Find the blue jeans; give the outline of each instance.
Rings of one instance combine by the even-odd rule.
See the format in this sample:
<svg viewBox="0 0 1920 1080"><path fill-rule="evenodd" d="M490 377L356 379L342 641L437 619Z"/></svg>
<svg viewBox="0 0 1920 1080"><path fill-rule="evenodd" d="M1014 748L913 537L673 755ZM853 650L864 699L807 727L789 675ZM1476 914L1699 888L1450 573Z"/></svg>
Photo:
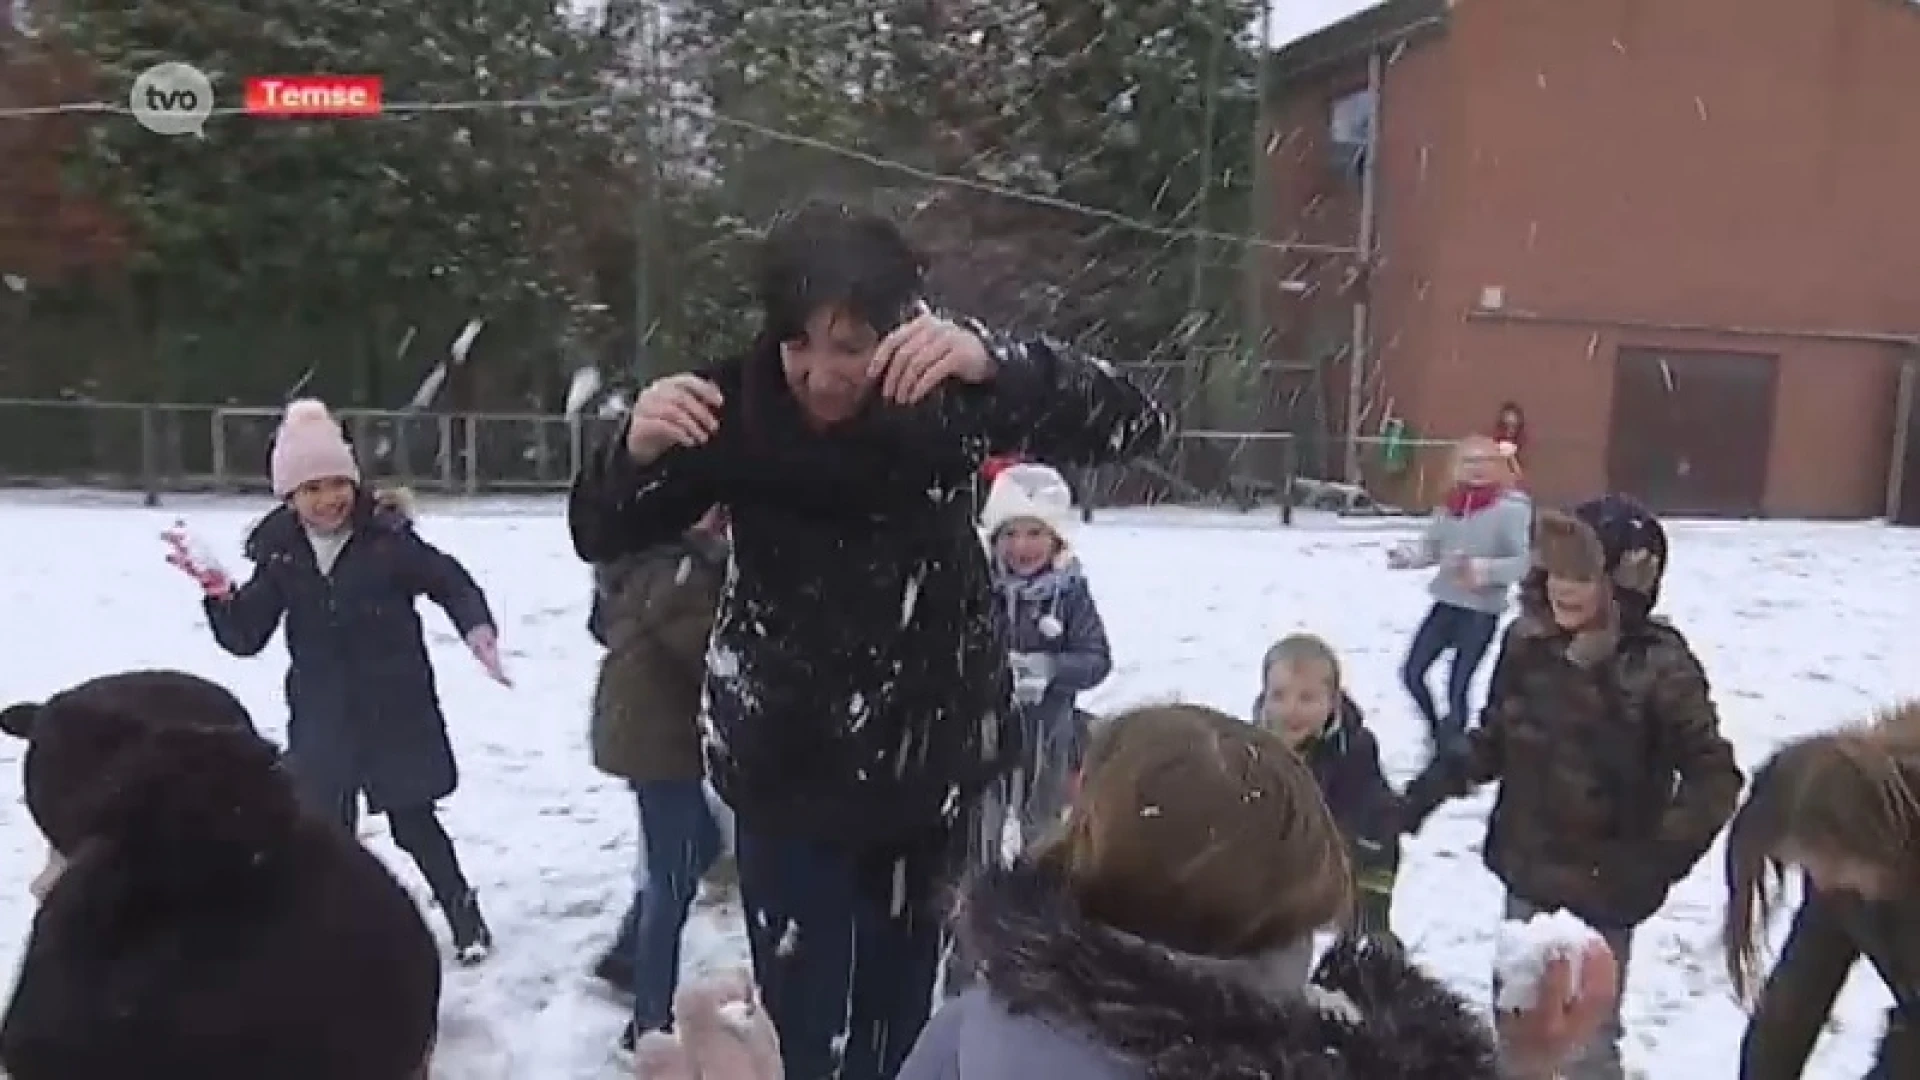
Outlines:
<svg viewBox="0 0 1920 1080"><path fill-rule="evenodd" d="M722 839L700 780L664 780L632 784L639 808L644 847L645 877L628 914L634 945L634 1024L637 1033L671 1028L672 1004L678 982L682 932L701 880L720 855Z"/></svg>
<svg viewBox="0 0 1920 1080"><path fill-rule="evenodd" d="M779 1039L785 1080L893 1080L928 1020L943 945L957 836L945 828L934 829L894 851L852 852L792 836L760 831L744 820L737 825L735 855L755 977Z"/></svg>
<svg viewBox="0 0 1920 1080"><path fill-rule="evenodd" d="M1437 743L1444 743L1464 733L1471 711L1468 698L1472 680L1490 645L1499 621L1498 615L1439 602L1434 603L1416 631L1402 668L1402 679ZM1440 715L1425 678L1444 652L1453 652L1447 683L1447 714Z"/></svg>

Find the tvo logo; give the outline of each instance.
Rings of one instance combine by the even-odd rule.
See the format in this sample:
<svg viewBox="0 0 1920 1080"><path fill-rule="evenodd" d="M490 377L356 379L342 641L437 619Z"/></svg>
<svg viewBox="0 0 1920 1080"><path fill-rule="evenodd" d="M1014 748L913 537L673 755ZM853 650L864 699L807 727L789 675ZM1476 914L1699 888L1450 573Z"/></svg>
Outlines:
<svg viewBox="0 0 1920 1080"><path fill-rule="evenodd" d="M129 97L129 110L139 124L154 133L168 136L187 135L203 136L205 124L215 108L213 87L207 76L197 68L185 63L167 62L146 69L135 80Z"/></svg>

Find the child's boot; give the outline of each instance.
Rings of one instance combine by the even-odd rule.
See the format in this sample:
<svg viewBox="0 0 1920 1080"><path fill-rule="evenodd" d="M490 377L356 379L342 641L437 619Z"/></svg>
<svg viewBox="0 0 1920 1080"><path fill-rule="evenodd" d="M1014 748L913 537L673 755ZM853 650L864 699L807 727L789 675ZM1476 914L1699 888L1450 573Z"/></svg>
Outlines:
<svg viewBox="0 0 1920 1080"><path fill-rule="evenodd" d="M452 934L456 958L463 966L471 966L487 960L493 946L493 937L479 907L476 892L468 889L451 903L442 904Z"/></svg>

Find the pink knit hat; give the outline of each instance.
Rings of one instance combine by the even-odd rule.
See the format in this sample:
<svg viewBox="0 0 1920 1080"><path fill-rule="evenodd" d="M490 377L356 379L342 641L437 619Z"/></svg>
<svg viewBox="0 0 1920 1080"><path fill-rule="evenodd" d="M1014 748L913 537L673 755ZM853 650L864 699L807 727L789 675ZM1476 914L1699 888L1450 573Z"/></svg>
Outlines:
<svg viewBox="0 0 1920 1080"><path fill-rule="evenodd" d="M316 399L302 399L291 403L287 408L270 453L270 475L275 496L284 498L303 484L315 480L339 477L359 484L360 473L354 456L337 423L324 403Z"/></svg>

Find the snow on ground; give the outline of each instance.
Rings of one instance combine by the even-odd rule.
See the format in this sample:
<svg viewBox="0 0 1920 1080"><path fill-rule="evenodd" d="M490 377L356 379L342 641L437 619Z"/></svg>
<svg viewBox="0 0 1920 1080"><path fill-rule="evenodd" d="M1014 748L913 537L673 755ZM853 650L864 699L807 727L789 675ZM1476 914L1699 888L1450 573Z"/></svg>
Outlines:
<svg viewBox="0 0 1920 1080"><path fill-rule="evenodd" d="M585 713L597 651L584 631L587 576L571 555L556 500L428 505L422 531L464 560L491 593L516 689L489 684L437 612L427 622L465 781L446 813L502 943L488 966L451 974L437 1080L611 1080L619 1074L609 1053L622 1017L588 989L582 973L610 933L628 894L636 824L626 790L588 765ZM1089 702L1098 709L1182 697L1243 714L1256 690L1258 657L1274 637L1303 627L1324 634L1343 651L1355 693L1378 729L1397 783L1420 765L1420 731L1395 675L1406 638L1425 608L1425 575L1384 571L1384 551L1410 534L1409 522L1308 520L1288 530L1266 517L1141 510L1105 514L1078 539L1117 649L1117 673ZM1673 527L1676 565L1663 604L1699 649L1713 678L1726 729L1749 768L1782 740L1863 714L1877 703L1920 692L1920 669L1900 665L1896 653L1920 601L1920 534L1868 525L1682 523ZM207 634L192 587L162 564L159 530L181 516L237 569L242 536L261 504L200 499L150 511L113 497L22 495L0 498L0 612L6 626L0 669L0 703L39 696L93 675L142 665L184 667L232 685L268 726L279 726L284 659L277 644L250 662L221 654ZM1733 1078L1741 1020L1725 989L1716 939L1723 887L1716 848L1638 938L1628 992L1630 1056L1651 1080ZM1478 1000L1487 999L1500 892L1477 858L1486 797L1445 807L1409 847L1395 918L1419 958ZM19 809L0 817L0 969L13 967L32 912L25 885L42 864L41 839ZM1885 996L1869 976L1858 976L1809 1076L1859 1076L1871 1053ZM690 931L689 963L705 969L745 962L736 913L707 911ZM17 746L0 746L0 804L19 807ZM382 835L372 842L422 894L408 864Z"/></svg>

